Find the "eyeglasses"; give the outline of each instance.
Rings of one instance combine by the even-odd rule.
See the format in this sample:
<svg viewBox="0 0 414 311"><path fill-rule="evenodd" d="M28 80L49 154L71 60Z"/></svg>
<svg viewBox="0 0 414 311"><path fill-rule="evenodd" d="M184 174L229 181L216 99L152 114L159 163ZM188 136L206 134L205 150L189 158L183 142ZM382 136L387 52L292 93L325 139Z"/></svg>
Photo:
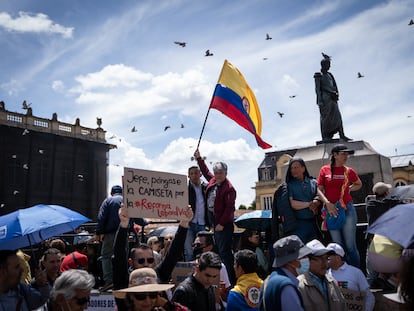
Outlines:
<svg viewBox="0 0 414 311"><path fill-rule="evenodd" d="M89 295L88 297L84 297L80 298L74 297L75 300L77 305L81 306L87 304L85 303L89 303L90 299Z"/></svg>
<svg viewBox="0 0 414 311"><path fill-rule="evenodd" d="M151 299L156 299L158 296L158 292L151 292L147 293L135 293L134 296L136 300L141 300L139 301L145 300L148 296Z"/></svg>
<svg viewBox="0 0 414 311"><path fill-rule="evenodd" d="M139 258L136 260L138 263L139 264L144 264L146 262L149 264L153 264L155 260L153 257L149 257L151 258Z"/></svg>

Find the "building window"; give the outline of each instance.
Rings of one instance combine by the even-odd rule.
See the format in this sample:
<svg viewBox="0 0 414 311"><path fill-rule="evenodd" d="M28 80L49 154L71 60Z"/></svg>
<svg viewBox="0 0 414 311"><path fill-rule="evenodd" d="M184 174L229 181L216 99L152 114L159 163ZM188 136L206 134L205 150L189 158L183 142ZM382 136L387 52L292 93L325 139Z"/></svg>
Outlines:
<svg viewBox="0 0 414 311"><path fill-rule="evenodd" d="M268 168L264 169L262 171L262 181L269 181L270 179L270 172Z"/></svg>
<svg viewBox="0 0 414 311"><path fill-rule="evenodd" d="M263 209L266 210L270 210L272 209L273 197L271 196L265 196L267 197L263 197Z"/></svg>
<svg viewBox="0 0 414 311"><path fill-rule="evenodd" d="M405 186L408 184L403 180L396 180L394 184L395 187L401 186Z"/></svg>

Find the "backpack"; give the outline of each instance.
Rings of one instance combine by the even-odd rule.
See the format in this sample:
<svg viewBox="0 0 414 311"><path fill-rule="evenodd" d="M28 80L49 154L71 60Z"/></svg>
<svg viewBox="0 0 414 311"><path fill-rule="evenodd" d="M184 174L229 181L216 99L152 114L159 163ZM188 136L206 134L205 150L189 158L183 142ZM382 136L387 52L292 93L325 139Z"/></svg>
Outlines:
<svg viewBox="0 0 414 311"><path fill-rule="evenodd" d="M276 190L274 194L272 210L272 241L274 242L280 238L289 235L298 228L298 224L294 212L290 204L287 185L286 183L282 183Z"/></svg>

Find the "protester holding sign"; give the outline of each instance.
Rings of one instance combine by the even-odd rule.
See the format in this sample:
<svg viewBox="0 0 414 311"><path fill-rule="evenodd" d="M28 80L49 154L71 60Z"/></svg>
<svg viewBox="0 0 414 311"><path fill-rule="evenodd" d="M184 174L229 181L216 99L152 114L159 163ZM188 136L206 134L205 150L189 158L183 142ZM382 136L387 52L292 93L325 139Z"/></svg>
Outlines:
<svg viewBox="0 0 414 311"><path fill-rule="evenodd" d="M183 252L189 221L193 218L192 212L190 207L188 207L187 220L181 220L178 229L167 254L159 264L155 265L154 255L152 249L147 244L142 244L128 251L127 246L129 226L130 220L127 207L122 205L119 212L120 225L117 232L114 245L113 269L113 274L114 290L116 290L128 287L129 281L129 271L145 267L152 268L156 271L158 278L161 283L168 283L171 277L171 273ZM128 310L124 301L116 298L118 311Z"/></svg>
<svg viewBox="0 0 414 311"><path fill-rule="evenodd" d="M337 281L347 303L349 309L354 310L358 309L358 306L364 306L366 311L370 311L374 309L375 303L375 296L371 293L369 285L362 271L355 267L348 265L343 259L345 252L339 244L335 243L331 243L327 245L327 249L331 250L335 253L329 256L329 264L330 268L327 273L330 275ZM359 301L356 297L360 297ZM365 306L363 305L365 300Z"/></svg>
<svg viewBox="0 0 414 311"><path fill-rule="evenodd" d="M208 181L206 192L207 206L211 217L214 230L214 235L219 254L228 271L231 284L234 285L236 281L235 273L233 265L234 260L232 250L232 240L234 229L234 215L236 195L236 191L227 177L227 165L222 162L216 162L213 166L213 173L210 172L204 160L201 156L199 150L197 149L194 154L203 175Z"/></svg>

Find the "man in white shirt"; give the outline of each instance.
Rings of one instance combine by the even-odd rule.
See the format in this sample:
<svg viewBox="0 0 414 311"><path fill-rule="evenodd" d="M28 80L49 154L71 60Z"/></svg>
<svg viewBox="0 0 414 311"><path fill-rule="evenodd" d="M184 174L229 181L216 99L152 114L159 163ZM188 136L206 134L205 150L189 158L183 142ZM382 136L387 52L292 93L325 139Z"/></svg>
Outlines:
<svg viewBox="0 0 414 311"><path fill-rule="evenodd" d="M375 296L371 293L369 285L362 271L355 267L347 264L343 259L345 253L343 249L339 244L335 243L331 243L327 245L328 249L335 253L329 256L329 267L328 274L332 276L337 282L339 287L350 290L366 293L365 310L370 311L374 310L375 302Z"/></svg>

